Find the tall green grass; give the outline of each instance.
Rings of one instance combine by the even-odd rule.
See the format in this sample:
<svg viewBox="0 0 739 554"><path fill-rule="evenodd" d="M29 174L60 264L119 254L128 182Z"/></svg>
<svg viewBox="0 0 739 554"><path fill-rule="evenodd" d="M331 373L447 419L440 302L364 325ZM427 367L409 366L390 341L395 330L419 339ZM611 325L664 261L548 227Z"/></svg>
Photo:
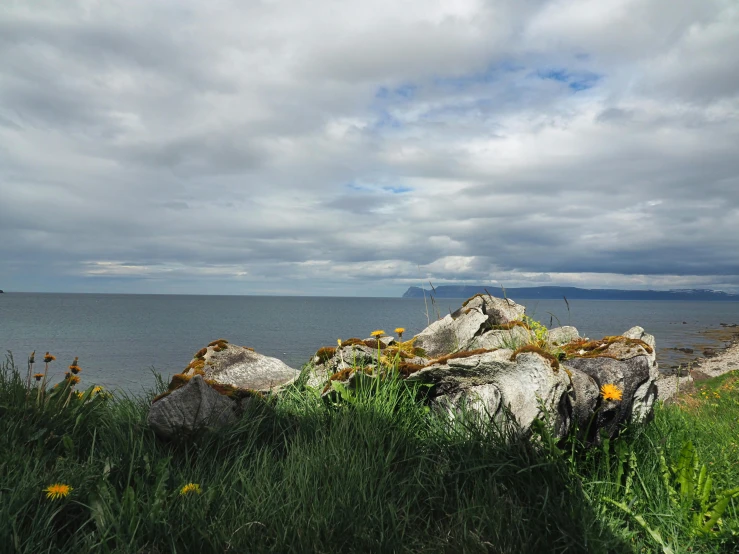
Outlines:
<svg viewBox="0 0 739 554"><path fill-rule="evenodd" d="M695 420L704 416L675 406L658 410L655 422L596 449L585 450L573 440L557 444L542 427L533 440L484 424L463 413L451 423L424 405L420 391L394 379L325 401L316 392L296 386L277 399L253 403L237 425L172 442L159 441L145 423L154 390L144 397L89 398L56 410L42 410L29 400L24 379L8 359L0 374L0 552L159 552L404 552L587 553L658 552L662 547L652 534L632 516L606 499L625 504L675 552L736 552L737 499L732 500L716 532L703 536L690 532L690 517L672 504L660 470L659 451L672 461L689 437L702 458L713 460L717 486L727 488L739 485L739 471L717 442L726 440L739 411L729 393L716 401L727 402L714 416L727 425L705 425L703 440L694 434ZM74 488L66 499L49 500L42 490L58 481ZM188 482L200 485L201 493L179 494Z"/></svg>

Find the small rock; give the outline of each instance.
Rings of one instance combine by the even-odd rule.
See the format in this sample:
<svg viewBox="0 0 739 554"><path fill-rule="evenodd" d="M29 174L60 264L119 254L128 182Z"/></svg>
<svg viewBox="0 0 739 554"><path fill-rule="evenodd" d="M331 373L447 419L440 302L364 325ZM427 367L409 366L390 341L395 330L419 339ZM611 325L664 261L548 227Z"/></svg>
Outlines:
<svg viewBox="0 0 739 554"><path fill-rule="evenodd" d="M177 436L190 434L204 427L219 427L232 423L237 419L236 408L236 402L216 391L206 384L199 374L190 379L188 383L153 403L148 414L148 422L158 436L165 438L173 438Z"/></svg>
<svg viewBox="0 0 739 554"><path fill-rule="evenodd" d="M703 355L708 358L716 356L717 354L715 350L711 348L707 348L703 350Z"/></svg>

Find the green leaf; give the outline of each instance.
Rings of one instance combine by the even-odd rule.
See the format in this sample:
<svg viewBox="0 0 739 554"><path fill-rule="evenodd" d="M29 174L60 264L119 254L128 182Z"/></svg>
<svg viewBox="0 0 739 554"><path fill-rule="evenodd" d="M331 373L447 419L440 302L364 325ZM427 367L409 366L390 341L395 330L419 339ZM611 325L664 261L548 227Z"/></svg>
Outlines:
<svg viewBox="0 0 739 554"><path fill-rule="evenodd" d="M65 449L70 456L74 454L74 445L72 439L68 435L64 435L62 438L62 442Z"/></svg>

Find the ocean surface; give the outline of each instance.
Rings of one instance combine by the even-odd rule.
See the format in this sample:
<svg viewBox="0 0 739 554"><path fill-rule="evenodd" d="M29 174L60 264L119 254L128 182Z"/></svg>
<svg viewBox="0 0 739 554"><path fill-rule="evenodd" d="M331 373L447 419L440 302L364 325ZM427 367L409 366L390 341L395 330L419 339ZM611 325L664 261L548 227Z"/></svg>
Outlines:
<svg viewBox="0 0 739 554"><path fill-rule="evenodd" d="M60 378L75 356L79 357L83 382L138 393L154 384L153 370L167 377L184 369L196 351L215 339L224 338L234 344L252 347L262 354L277 357L296 369L306 363L319 347L335 345L337 338L368 337L373 330L382 329L390 334L397 327L406 327L405 337L411 337L437 318L457 309L465 299L439 299L425 306L424 299L370 298L76 294L0 293L0 349L12 352L19 367L25 368L28 354L36 349L38 362L47 350L59 359L51 365L52 378ZM513 299L527 307L527 313L548 326L575 325L583 336L594 338L621 333L638 324L656 337L661 370L686 362L691 357L674 349L681 347L695 348L697 356L706 347L722 347L737 328L721 327L739 323L739 302L570 300L568 308L564 301Z"/></svg>

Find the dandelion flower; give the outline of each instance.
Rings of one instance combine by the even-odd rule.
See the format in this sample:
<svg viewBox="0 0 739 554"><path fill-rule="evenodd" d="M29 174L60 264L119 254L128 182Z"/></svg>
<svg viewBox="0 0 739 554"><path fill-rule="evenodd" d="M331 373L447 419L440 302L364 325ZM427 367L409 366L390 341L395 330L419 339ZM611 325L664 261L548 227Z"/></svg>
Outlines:
<svg viewBox="0 0 739 554"><path fill-rule="evenodd" d="M103 392L103 390L104 390L102 386L95 386L92 391L92 395L98 394Z"/></svg>
<svg viewBox="0 0 739 554"><path fill-rule="evenodd" d="M402 338L403 333L405 332L405 328L399 327L395 329L395 333L400 337L398 338Z"/></svg>
<svg viewBox="0 0 739 554"><path fill-rule="evenodd" d="M49 354L49 352L46 352L46 353L43 360L45 363L49 363L57 359L56 358L56 357L52 355Z"/></svg>
<svg viewBox="0 0 739 554"><path fill-rule="evenodd" d="M82 371L80 367L77 365L71 365L70 364L69 369L72 373L76 375Z"/></svg>
<svg viewBox="0 0 739 554"><path fill-rule="evenodd" d="M73 489L72 487L66 484L60 483L55 483L43 490L46 494L47 498L54 500L60 499L68 496Z"/></svg>
<svg viewBox="0 0 739 554"><path fill-rule="evenodd" d="M76 375L70 375L67 379L73 386L79 383L81 378Z"/></svg>
<svg viewBox="0 0 739 554"><path fill-rule="evenodd" d="M385 331L383 330L376 330L371 333L372 338L373 337L381 337L385 335Z"/></svg>
<svg viewBox="0 0 739 554"><path fill-rule="evenodd" d="M608 401L611 400L620 401L622 398L622 390L613 384L604 384L601 388L601 394L604 400Z"/></svg>
<svg viewBox="0 0 739 554"><path fill-rule="evenodd" d="M185 485L180 489L180 495L185 496L191 494L201 494L202 491L200 485L195 483L189 483Z"/></svg>
<svg viewBox="0 0 739 554"><path fill-rule="evenodd" d="M38 373L34 374L35 381L40 381L44 376L44 374L42 373Z"/></svg>
<svg viewBox="0 0 739 554"><path fill-rule="evenodd" d="M76 394L77 398L82 399L82 398L84 395L84 393L80 391L77 391Z"/></svg>
<svg viewBox="0 0 739 554"><path fill-rule="evenodd" d="M35 362L35 350L34 350L29 357L29 361L28 359L29 364L34 364Z"/></svg>
<svg viewBox="0 0 739 554"><path fill-rule="evenodd" d="M341 339L337 339L337 344L339 348L341 347L342 343Z"/></svg>

